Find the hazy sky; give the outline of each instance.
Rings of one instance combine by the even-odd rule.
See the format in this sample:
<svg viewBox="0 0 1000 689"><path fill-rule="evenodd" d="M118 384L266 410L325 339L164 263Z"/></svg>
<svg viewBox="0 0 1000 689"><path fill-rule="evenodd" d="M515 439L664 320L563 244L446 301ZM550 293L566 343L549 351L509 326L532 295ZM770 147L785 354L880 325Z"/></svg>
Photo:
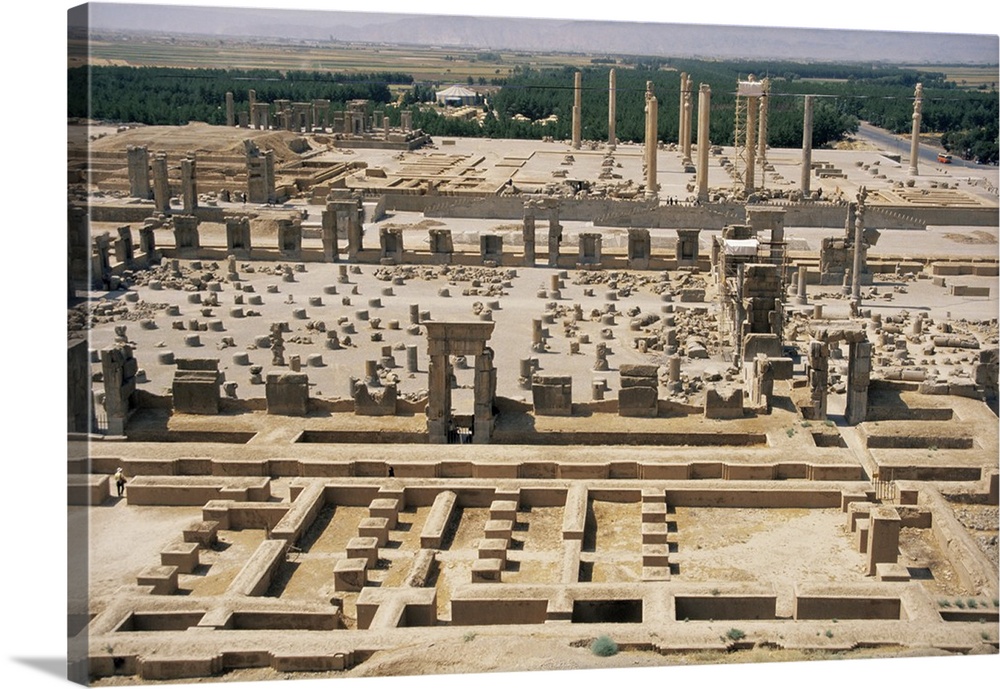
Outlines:
<svg viewBox="0 0 1000 689"><path fill-rule="evenodd" d="M538 32L539 21L493 31L461 21L462 17L491 15L484 3L442 7L436 2L409 3L381 2L375 7L383 12L459 15L449 24L409 22L386 23L393 17L371 13L334 14L328 10L341 9L354 10L368 6L293 0L289 8L277 10L268 2L191 3L178 7L178 3L95 3L91 17L93 28L145 29L241 36L264 35L312 39L365 37L386 42L409 40L462 45L479 45L486 48L581 50L686 56L850 60L885 60L908 62L958 62L997 63L998 39L981 20L969 24L976 2L963 4L967 25L956 35L942 20L923 25L909 22L915 13L899 12L881 17L878 8L865 7L861 14L851 9L856 0L828 4L838 9L816 17L801 9L805 3L767 2L768 11L753 13L739 3L713 2L710 14L693 12L689 6L665 10L666 3L616 17L604 31L589 30L572 20L607 21L589 2L582 10L561 0L531 4L516 0L494 4L492 14L506 18L541 17L561 20ZM780 37L732 27L749 25L790 27ZM716 31L678 30L678 24L718 24ZM346 26L371 26L381 23L387 26L383 29L344 30ZM825 31L801 31L811 27Z"/></svg>

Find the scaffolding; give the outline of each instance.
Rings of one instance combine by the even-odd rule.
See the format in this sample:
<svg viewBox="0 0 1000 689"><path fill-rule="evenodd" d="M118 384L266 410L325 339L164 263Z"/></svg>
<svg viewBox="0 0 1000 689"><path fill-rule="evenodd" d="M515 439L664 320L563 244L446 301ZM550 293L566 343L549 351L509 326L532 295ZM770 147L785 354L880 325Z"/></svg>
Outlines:
<svg viewBox="0 0 1000 689"><path fill-rule="evenodd" d="M755 80L754 75L750 74L747 80L738 81L734 122L734 174L737 190L748 196L757 188L755 176L757 152L758 120L763 99L766 94L765 82Z"/></svg>
<svg viewBox="0 0 1000 689"><path fill-rule="evenodd" d="M716 245L712 254L716 256L713 267L716 275L721 315L718 319L719 338L724 360L733 361L740 348L736 335L741 332L743 320L747 317L744 302L744 268L750 264L765 264L777 266L781 281L781 294L786 296L790 277L788 269L787 243L783 240L762 240L747 231L749 226L733 226L723 231L723 236L715 238ZM732 346L731 350L724 345L728 342Z"/></svg>

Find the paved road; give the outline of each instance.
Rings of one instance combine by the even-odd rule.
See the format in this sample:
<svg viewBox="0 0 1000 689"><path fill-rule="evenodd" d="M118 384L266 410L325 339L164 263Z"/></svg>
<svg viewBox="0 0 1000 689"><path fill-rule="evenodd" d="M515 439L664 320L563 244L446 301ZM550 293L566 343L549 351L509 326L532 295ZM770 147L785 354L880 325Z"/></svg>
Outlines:
<svg viewBox="0 0 1000 689"><path fill-rule="evenodd" d="M862 121L857 134L858 137L867 140L889 152L901 154L901 161L908 164L910 152L910 135L900 136ZM919 165L937 163L938 148L921 143L919 147ZM967 161L955 156L952 163L952 167L981 171L996 170L996 166L982 165Z"/></svg>

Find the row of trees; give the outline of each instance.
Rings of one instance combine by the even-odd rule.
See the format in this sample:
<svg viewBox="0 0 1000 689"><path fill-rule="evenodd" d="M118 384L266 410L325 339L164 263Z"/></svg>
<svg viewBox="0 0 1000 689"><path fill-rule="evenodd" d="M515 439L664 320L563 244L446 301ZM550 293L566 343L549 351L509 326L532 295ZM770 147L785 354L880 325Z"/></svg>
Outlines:
<svg viewBox="0 0 1000 689"><path fill-rule="evenodd" d="M861 119L901 134L910 131L915 83L924 84L923 130L941 132L943 145L959 156L997 162L997 90L964 91L938 73L927 73L893 66L731 62L643 58L616 65L616 134L621 141L644 140L646 83L651 82L658 101L658 136L661 141L677 141L679 124L680 71L692 75L693 114L697 122L698 85L711 86L710 136L713 142L726 145L733 142L737 82L752 73L770 80L768 143L773 147L801 146L804 94L815 95L812 144L816 149L833 143L856 131ZM399 123L400 107L412 110L415 125L433 136L487 136L501 138L570 138L576 67L536 69L518 64L486 101L483 123L454 120L425 105L435 99L435 84L415 83L410 74L400 72L352 73L110 67L69 69L69 116L154 124L182 124L195 119L217 125L225 122L225 92L234 92L237 110L247 108L247 90L255 89L259 101L329 99L333 109L342 109L348 100L365 99ZM582 68L582 130L585 139L606 140L607 132L609 58ZM397 99L389 85L410 87Z"/></svg>
<svg viewBox="0 0 1000 689"><path fill-rule="evenodd" d="M122 122L135 122L153 125L181 125L193 120L213 124L225 124L225 93L233 92L236 111L248 109L249 90L255 90L257 101L270 102L279 99L306 101L323 98L329 99L341 109L348 100L367 99L380 104L392 100L389 84L412 84L413 80L410 74L382 72L376 73L282 72L271 70L178 69L147 67L76 67L68 71L68 108L70 117L87 117Z"/></svg>

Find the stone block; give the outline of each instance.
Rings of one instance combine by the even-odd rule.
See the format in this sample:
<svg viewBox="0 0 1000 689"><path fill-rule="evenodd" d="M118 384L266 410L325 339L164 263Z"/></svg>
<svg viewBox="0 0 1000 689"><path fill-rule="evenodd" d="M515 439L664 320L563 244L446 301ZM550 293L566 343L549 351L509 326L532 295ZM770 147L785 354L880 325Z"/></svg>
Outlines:
<svg viewBox="0 0 1000 689"><path fill-rule="evenodd" d="M268 414L273 414L293 416L304 416L308 413L309 401L308 386L308 375L301 373L273 373L267 375L265 390Z"/></svg>
<svg viewBox="0 0 1000 689"><path fill-rule="evenodd" d="M490 506L490 519L495 520L508 520L512 522L516 522L517 504L515 501L505 500L494 500Z"/></svg>
<svg viewBox="0 0 1000 689"><path fill-rule="evenodd" d="M366 558L345 558L337 561L334 567L334 591L339 592L357 592L363 589L366 582L367 562Z"/></svg>
<svg viewBox="0 0 1000 689"><path fill-rule="evenodd" d="M716 386L711 386L706 389L706 395L704 409L705 418L716 419L724 419L743 418L743 391L739 388L728 388Z"/></svg>
<svg viewBox="0 0 1000 689"><path fill-rule="evenodd" d="M502 539L509 544L513 529L514 521L503 519L491 519L486 522L484 529L484 534L487 539Z"/></svg>
<svg viewBox="0 0 1000 689"><path fill-rule="evenodd" d="M643 546L653 544L667 544L668 526L666 523L642 523L641 528L641 541Z"/></svg>
<svg viewBox="0 0 1000 689"><path fill-rule="evenodd" d="M160 554L161 558L161 565L176 567L179 573L188 574L192 573L199 564L199 552L201 547L197 542L185 542L173 543L162 550Z"/></svg>
<svg viewBox="0 0 1000 689"><path fill-rule="evenodd" d="M642 561L643 567L669 567L669 547L667 543L650 543L642 545Z"/></svg>
<svg viewBox="0 0 1000 689"><path fill-rule="evenodd" d="M792 380L794 373L794 361L789 357L770 357L769 359L772 369L774 380Z"/></svg>
<svg viewBox="0 0 1000 689"><path fill-rule="evenodd" d="M501 574L503 567L502 560L487 558L485 559L478 559L473 563L471 573L471 579L472 583L497 583L501 582Z"/></svg>
<svg viewBox="0 0 1000 689"><path fill-rule="evenodd" d="M908 582L911 578L908 568L898 563L881 562L876 564L876 576L877 580L885 582Z"/></svg>
<svg viewBox="0 0 1000 689"><path fill-rule="evenodd" d="M388 536L389 528L387 519L383 517L369 517L361 520L358 527L358 533L360 537L372 537L376 539L379 547L384 547L388 540Z"/></svg>
<svg viewBox="0 0 1000 689"><path fill-rule="evenodd" d="M148 567L142 570L137 576L137 584L140 586L152 586L152 593L155 595L170 595L176 592L177 588L178 574L178 568L174 566L165 566L161 565Z"/></svg>
<svg viewBox="0 0 1000 689"><path fill-rule="evenodd" d="M619 416L628 417L655 417L658 412L658 389L653 387L622 387L618 394Z"/></svg>
<svg viewBox="0 0 1000 689"><path fill-rule="evenodd" d="M191 525L183 530L183 541L196 543L203 547L208 548L212 547L217 542L218 538L219 522L215 521L200 521Z"/></svg>
<svg viewBox="0 0 1000 689"><path fill-rule="evenodd" d="M505 566L507 551L507 541L504 539L492 539L484 538L479 541L478 546L478 557L481 559L495 559L501 561L501 568Z"/></svg>
<svg viewBox="0 0 1000 689"><path fill-rule="evenodd" d="M620 364L619 371L621 376L638 377L656 380L658 376L658 366L649 364Z"/></svg>
<svg viewBox="0 0 1000 689"><path fill-rule="evenodd" d="M365 559L367 568L374 568L378 559L379 542L377 537L359 537L350 538L347 544L346 551L348 559Z"/></svg>
<svg viewBox="0 0 1000 689"><path fill-rule="evenodd" d="M662 523L666 521L667 507L665 503L661 502L643 502L641 508L641 515L642 523Z"/></svg>
<svg viewBox="0 0 1000 689"><path fill-rule="evenodd" d="M670 569L668 566L660 567L651 567L643 566L641 578L644 581L669 581L671 577L670 573Z"/></svg>
<svg viewBox="0 0 1000 689"><path fill-rule="evenodd" d="M533 376L532 381L532 398L534 413L538 415L561 416L568 416L572 414L572 376Z"/></svg>
<svg viewBox="0 0 1000 689"><path fill-rule="evenodd" d="M396 528L400 506L400 500L393 498L379 498L372 501L369 506L369 516L375 518L385 518L387 521L387 526L390 530Z"/></svg>

